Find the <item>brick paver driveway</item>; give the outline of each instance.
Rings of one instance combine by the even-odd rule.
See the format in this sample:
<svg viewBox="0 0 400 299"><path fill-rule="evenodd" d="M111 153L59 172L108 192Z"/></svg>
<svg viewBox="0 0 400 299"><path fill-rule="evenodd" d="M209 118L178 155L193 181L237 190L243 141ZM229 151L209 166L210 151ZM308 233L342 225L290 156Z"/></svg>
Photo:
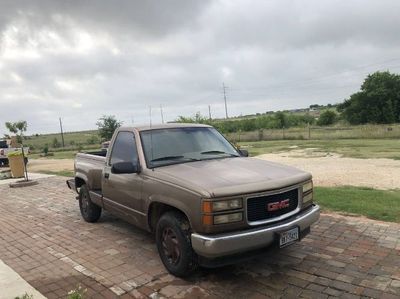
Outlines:
<svg viewBox="0 0 400 299"><path fill-rule="evenodd" d="M160 262L152 236L107 214L103 215L100 222L91 225L81 219L75 195L67 189L63 178L54 177L40 181L40 185L19 189L10 189L4 185L0 187L0 258L48 298L65 298L67 292L80 284L87 289L88 297L98 298L165 297L188 298L204 297L247 298L279 297L286 298L294 297L327 298L337 297L346 298L372 297L381 298L400 298L400 225L332 215L322 215L319 223L313 226L311 234L301 242L279 251L270 250L265 257L236 265L212 270L201 270L186 280L176 278L168 274Z"/></svg>

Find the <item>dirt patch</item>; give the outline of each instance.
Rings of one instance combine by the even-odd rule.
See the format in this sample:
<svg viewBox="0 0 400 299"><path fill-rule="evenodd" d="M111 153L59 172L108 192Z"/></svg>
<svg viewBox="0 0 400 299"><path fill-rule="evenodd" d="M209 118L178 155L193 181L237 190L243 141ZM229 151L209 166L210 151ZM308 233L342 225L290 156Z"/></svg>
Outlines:
<svg viewBox="0 0 400 299"><path fill-rule="evenodd" d="M388 159L367 159L343 158L336 154L320 152L317 152L312 149L306 149L304 150L295 150L287 152L260 155L257 158L290 165L309 172L313 173L314 183L317 186L344 186L349 185L354 186L369 187L379 189L396 189L400 188L399 177L400 179L400 161Z"/></svg>
<svg viewBox="0 0 400 299"><path fill-rule="evenodd" d="M74 169L74 160L72 159L49 159L45 158L43 159L30 159L28 165L28 171L32 172L49 171L57 172L60 171L73 171Z"/></svg>

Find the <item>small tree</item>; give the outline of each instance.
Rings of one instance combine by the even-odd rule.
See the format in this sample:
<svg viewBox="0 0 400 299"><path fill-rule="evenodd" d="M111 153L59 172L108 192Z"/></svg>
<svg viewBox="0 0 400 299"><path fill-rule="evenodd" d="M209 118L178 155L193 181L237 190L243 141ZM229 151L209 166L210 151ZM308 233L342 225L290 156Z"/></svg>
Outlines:
<svg viewBox="0 0 400 299"><path fill-rule="evenodd" d="M16 134L17 140L18 143L22 145L23 141L23 134L27 129L27 122L25 121L20 121L12 123L10 122L6 122L5 125L8 130L12 133Z"/></svg>
<svg viewBox="0 0 400 299"><path fill-rule="evenodd" d="M334 124L337 120L337 114L335 111L331 110L325 110L327 111L322 112L317 122L317 125L322 126L326 126Z"/></svg>
<svg viewBox="0 0 400 299"><path fill-rule="evenodd" d="M12 133L16 134L17 140L18 143L21 144L21 149L24 162L25 179L26 181L28 180L28 176L27 169L25 163L25 155L23 147L23 133L26 132L27 128L27 122L25 121L20 121L12 123L10 122L6 122L5 125L8 130Z"/></svg>
<svg viewBox="0 0 400 299"><path fill-rule="evenodd" d="M115 116L113 115L104 115L95 123L98 127L100 137L104 140L109 140L111 139L114 132L114 131L122 125L122 122L116 120Z"/></svg>

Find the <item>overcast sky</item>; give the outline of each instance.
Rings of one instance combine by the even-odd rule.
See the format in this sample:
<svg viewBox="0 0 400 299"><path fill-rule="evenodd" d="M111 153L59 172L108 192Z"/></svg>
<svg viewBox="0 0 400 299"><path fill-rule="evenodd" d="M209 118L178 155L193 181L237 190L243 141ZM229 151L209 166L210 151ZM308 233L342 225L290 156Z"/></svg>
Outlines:
<svg viewBox="0 0 400 299"><path fill-rule="evenodd" d="M126 125L149 123L149 106L152 106L153 124L161 121L159 106L163 107L165 119L170 121L181 115L189 116L199 111L206 116L210 104L213 118L225 115L222 88L223 81L227 86L228 112L230 116L260 112L306 107L315 103L323 104L340 102L358 89L363 79L368 73L378 70L400 71L400 1L375 0L311 1L249 1L187 1L102 1L98 0L66 1L46 0L36 1L0 0L0 135L5 134L4 121L28 120L29 133L58 132L58 117L62 117L66 132L96 128L96 120L104 114L113 114Z"/></svg>

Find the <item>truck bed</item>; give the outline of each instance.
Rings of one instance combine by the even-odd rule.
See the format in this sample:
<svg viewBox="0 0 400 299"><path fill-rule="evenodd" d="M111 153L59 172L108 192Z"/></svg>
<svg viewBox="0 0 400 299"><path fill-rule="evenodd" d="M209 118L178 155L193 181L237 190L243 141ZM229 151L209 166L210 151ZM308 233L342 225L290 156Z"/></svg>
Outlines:
<svg viewBox="0 0 400 299"><path fill-rule="evenodd" d="M102 173L106 160L106 151L97 151L99 152L77 153L75 160L75 169L76 177L84 179L89 186L91 190L101 190Z"/></svg>

